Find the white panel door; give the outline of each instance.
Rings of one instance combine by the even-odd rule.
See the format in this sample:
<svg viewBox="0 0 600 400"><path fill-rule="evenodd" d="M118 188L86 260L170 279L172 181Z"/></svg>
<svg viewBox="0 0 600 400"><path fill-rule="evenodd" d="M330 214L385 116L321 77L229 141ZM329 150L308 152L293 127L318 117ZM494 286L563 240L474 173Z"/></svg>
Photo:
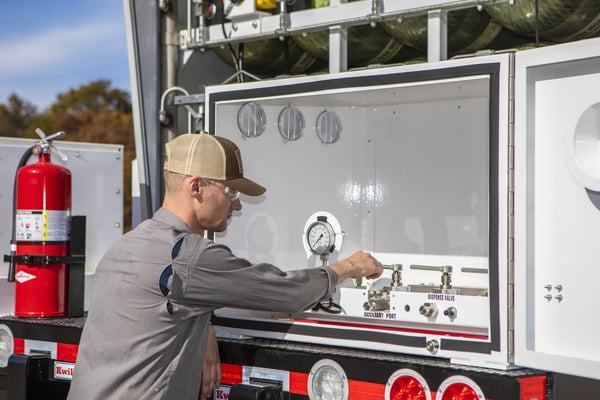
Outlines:
<svg viewBox="0 0 600 400"><path fill-rule="evenodd" d="M600 273L600 40L594 39L521 52L516 54L515 87L515 229L514 240L515 258L515 364L524 366L600 379L600 347L597 342L600 322L596 297L599 291Z"/></svg>

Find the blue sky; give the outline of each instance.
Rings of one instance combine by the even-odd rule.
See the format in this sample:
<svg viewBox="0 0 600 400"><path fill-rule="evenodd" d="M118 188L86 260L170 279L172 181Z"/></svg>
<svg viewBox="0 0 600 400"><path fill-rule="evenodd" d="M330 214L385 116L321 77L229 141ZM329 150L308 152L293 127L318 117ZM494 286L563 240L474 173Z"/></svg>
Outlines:
<svg viewBox="0 0 600 400"><path fill-rule="evenodd" d="M112 87L130 92L125 27L122 0L18 0L14 1L0 0L0 103L5 104L9 95L15 93L23 99L34 104L41 111L55 101L58 94L99 79L110 80Z"/></svg>

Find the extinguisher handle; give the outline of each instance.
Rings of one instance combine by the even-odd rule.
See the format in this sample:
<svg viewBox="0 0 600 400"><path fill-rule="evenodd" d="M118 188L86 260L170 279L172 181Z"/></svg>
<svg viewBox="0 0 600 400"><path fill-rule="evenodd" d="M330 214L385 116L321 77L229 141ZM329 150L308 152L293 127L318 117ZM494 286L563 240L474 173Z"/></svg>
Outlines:
<svg viewBox="0 0 600 400"><path fill-rule="evenodd" d="M65 131L60 131L53 134L49 136L46 136L45 132L41 129L36 127L35 131L37 135L41 138L40 143L44 143L48 144L54 140L55 140L64 136L65 135Z"/></svg>

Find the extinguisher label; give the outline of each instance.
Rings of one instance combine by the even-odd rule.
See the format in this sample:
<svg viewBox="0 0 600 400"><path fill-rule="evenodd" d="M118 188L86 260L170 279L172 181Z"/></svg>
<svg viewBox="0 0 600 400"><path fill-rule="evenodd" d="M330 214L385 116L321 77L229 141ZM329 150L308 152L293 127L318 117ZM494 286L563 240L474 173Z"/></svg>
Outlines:
<svg viewBox="0 0 600 400"><path fill-rule="evenodd" d="M16 237L18 241L68 241L70 228L70 211L44 210L17 210L16 217Z"/></svg>
<svg viewBox="0 0 600 400"><path fill-rule="evenodd" d="M19 271L15 276L16 281L20 283L23 283L33 279L37 278L36 276L23 271Z"/></svg>

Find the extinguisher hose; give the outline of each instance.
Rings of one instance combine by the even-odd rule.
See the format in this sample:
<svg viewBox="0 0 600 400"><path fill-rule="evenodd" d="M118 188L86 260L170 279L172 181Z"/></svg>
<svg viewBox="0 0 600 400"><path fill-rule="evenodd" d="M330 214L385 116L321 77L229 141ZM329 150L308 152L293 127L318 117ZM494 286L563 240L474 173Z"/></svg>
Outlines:
<svg viewBox="0 0 600 400"><path fill-rule="evenodd" d="M10 245L10 252L11 258L9 264L8 276L7 278L8 282L15 282L15 271L16 267L14 257L16 254L16 222L17 200L17 178L19 169L26 165L29 159L34 152L34 150L38 145L34 145L26 150L19 162L15 175L13 189L13 202L12 225L12 229Z"/></svg>

